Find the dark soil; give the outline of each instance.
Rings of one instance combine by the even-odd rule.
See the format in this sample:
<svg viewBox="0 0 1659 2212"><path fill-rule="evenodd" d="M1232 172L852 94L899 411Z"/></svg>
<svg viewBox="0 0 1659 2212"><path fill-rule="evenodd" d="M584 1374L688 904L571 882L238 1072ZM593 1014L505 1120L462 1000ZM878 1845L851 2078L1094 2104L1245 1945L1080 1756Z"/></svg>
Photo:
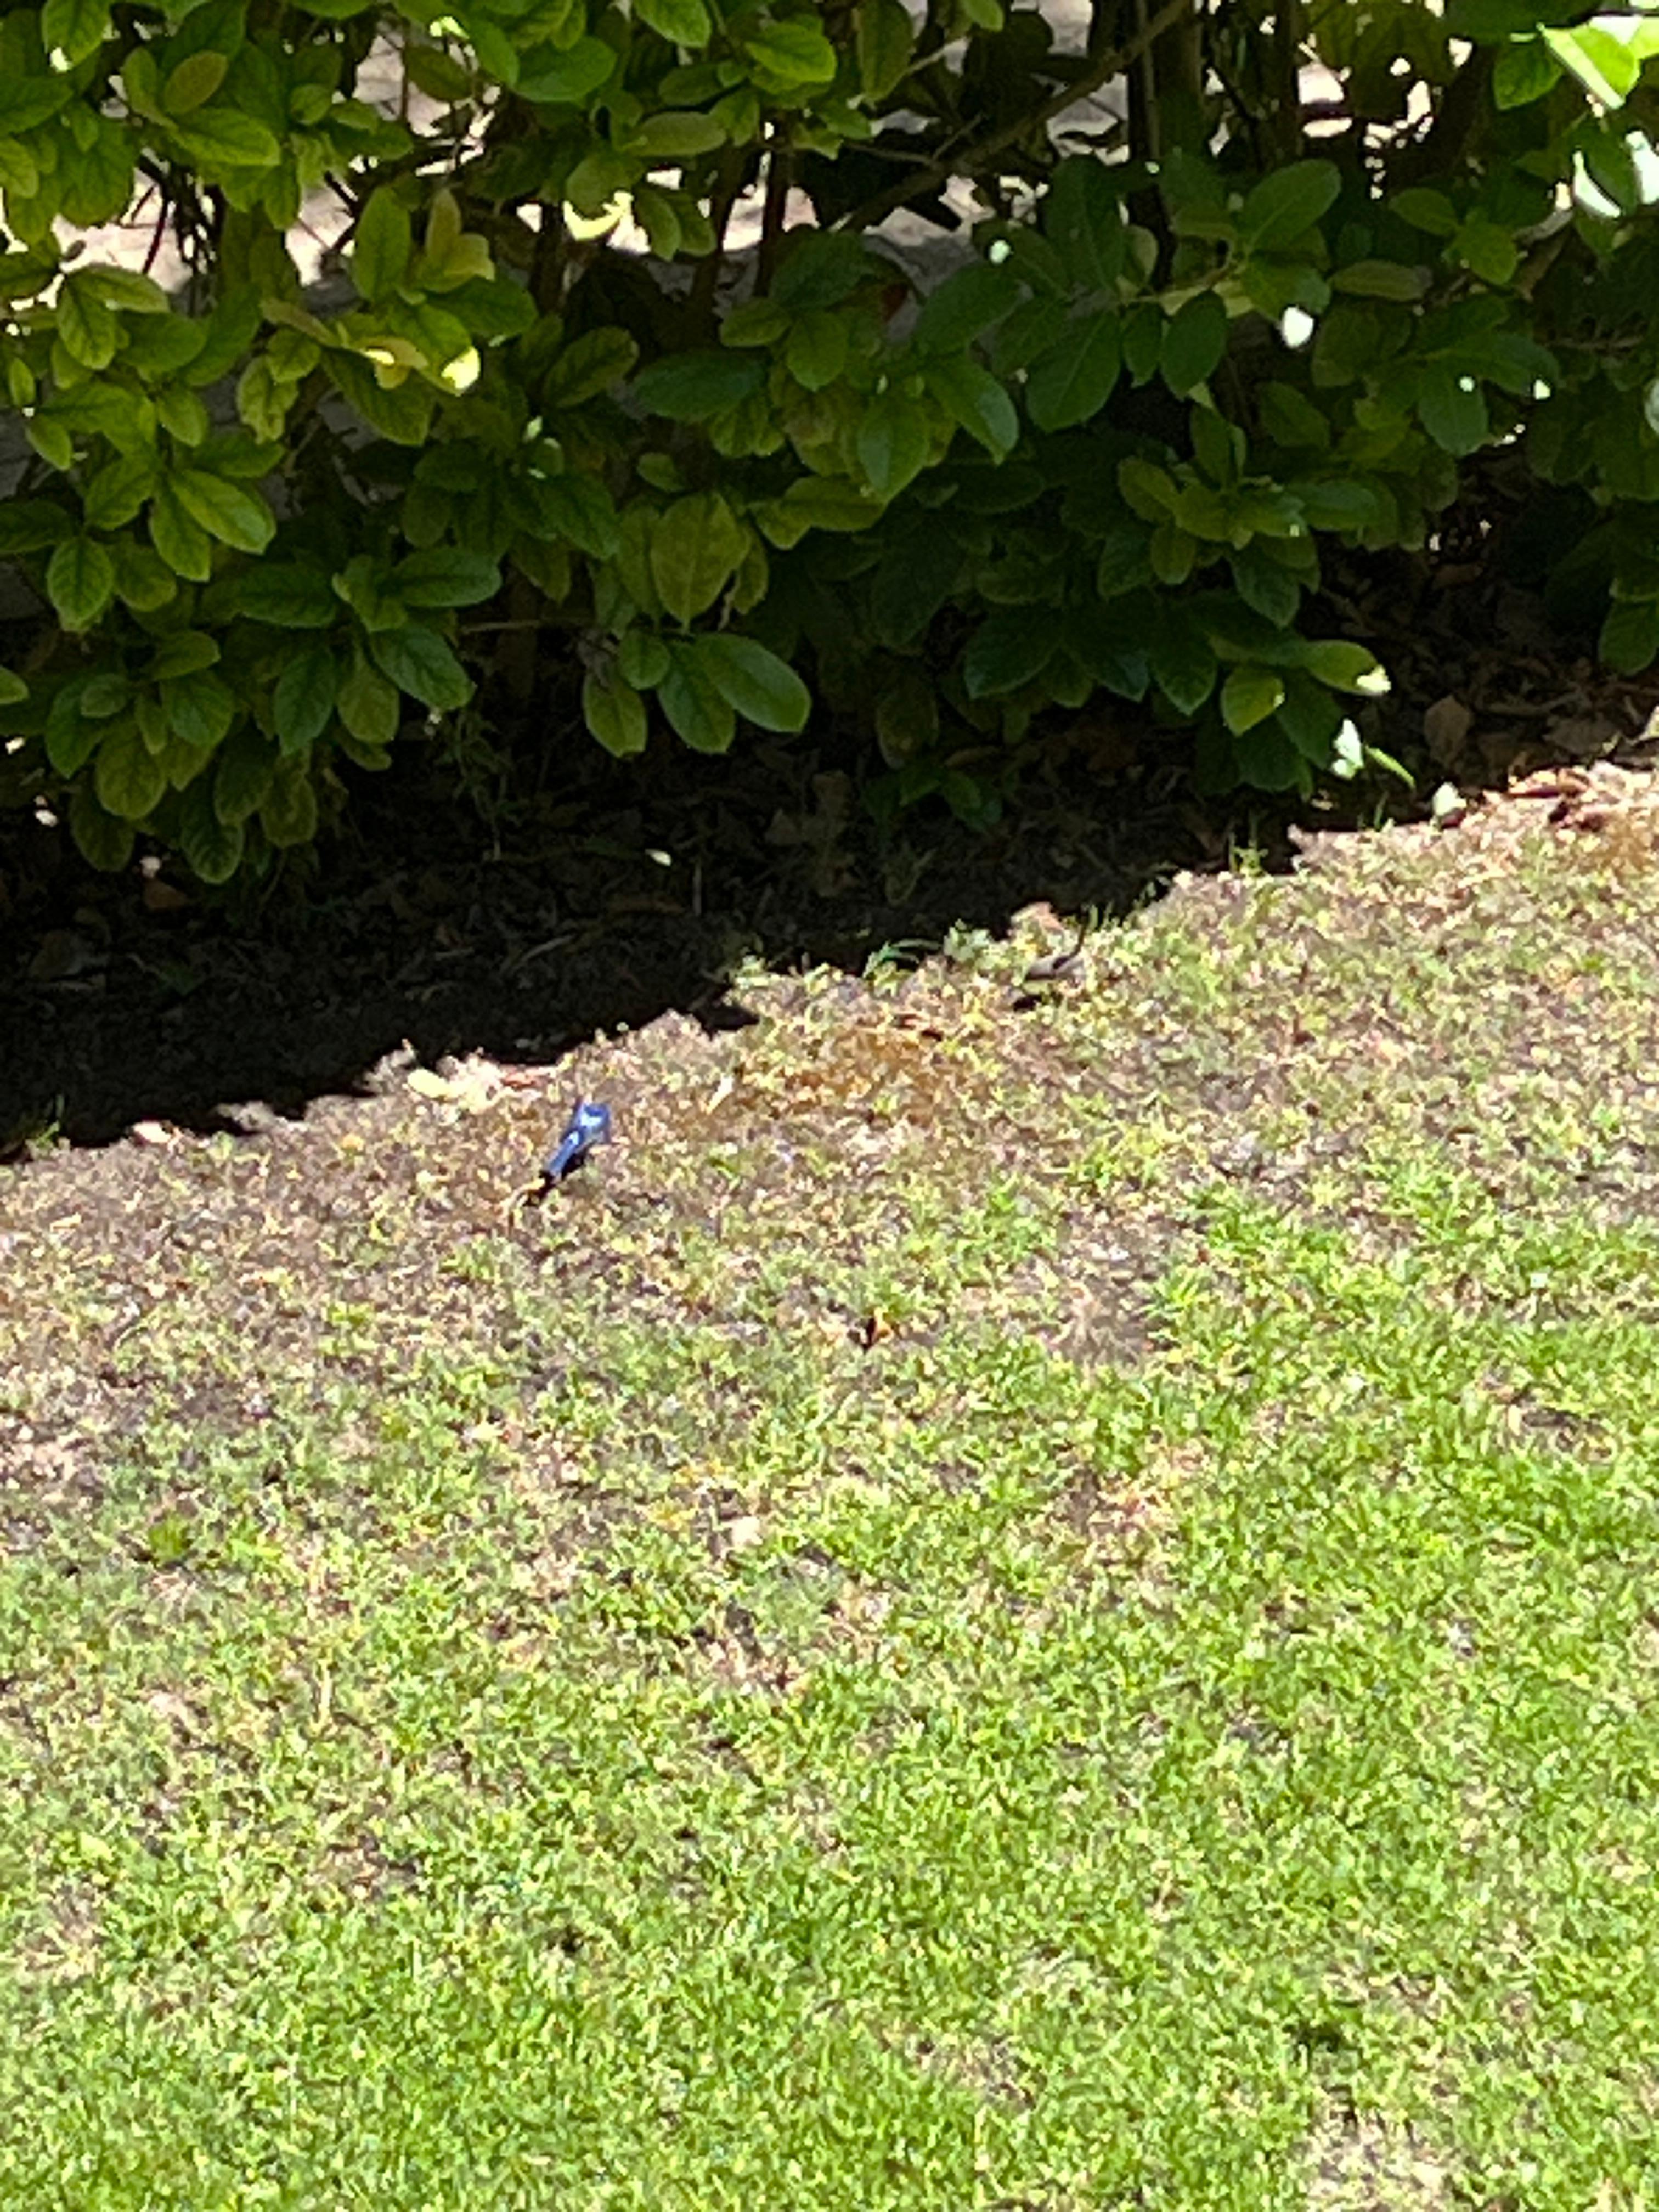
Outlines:
<svg viewBox="0 0 1659 2212"><path fill-rule="evenodd" d="M885 946L920 954L957 925L1000 933L1018 909L1042 900L1067 914L1121 912L1180 866L1211 863L1227 851L1226 825L1183 804L1173 777L1154 792L1140 779L1103 787L1085 768L1035 777L1015 819L972 833L939 808L916 812L884 837L861 810L851 779L810 755L760 745L729 762L668 757L648 775L584 759L580 789L530 795L459 790L455 771L411 744L391 776L360 780L339 831L250 895L208 893L153 859L118 879L87 870L60 829L15 816L0 830L0 1145L51 1129L80 1144L108 1142L145 1119L200 1128L242 1126L246 1101L296 1115L318 1094L355 1090L382 1056L407 1043L422 1061L476 1051L515 1063L548 1062L599 1030L641 1027L668 1009L690 1012L708 1028L742 1022L726 985L745 957L781 966L831 963L858 972Z"/></svg>

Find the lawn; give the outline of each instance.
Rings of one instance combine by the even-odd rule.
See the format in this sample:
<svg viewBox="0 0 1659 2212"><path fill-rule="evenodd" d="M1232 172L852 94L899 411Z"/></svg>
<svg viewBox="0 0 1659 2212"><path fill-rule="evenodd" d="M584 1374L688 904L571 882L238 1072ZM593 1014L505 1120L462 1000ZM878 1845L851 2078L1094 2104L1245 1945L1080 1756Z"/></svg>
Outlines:
<svg viewBox="0 0 1659 2212"><path fill-rule="evenodd" d="M752 1025L711 1038L674 1021L533 1074L469 1066L240 1139L158 1130L99 1154L44 1148L0 1189L0 2204L58 2212L1072 2211L1632 2211L1659 2203L1659 876L1646 782L1611 775L1581 800L1500 802L1460 827L1333 840L1289 878L1241 867L1095 933L1058 982L1021 982L1046 933L957 939L921 969L738 979ZM510 1202L576 1083L616 1105L620 1143L540 1206Z"/></svg>

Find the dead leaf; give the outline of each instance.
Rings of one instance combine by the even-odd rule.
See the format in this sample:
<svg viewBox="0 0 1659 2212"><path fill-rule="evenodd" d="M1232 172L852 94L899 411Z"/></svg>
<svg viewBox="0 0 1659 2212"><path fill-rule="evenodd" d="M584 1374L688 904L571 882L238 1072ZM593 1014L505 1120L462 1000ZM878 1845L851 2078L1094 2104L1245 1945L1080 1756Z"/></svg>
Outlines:
<svg viewBox="0 0 1659 2212"><path fill-rule="evenodd" d="M1437 700L1425 712L1423 719L1424 735L1431 757L1442 768L1454 768L1462 757L1463 748L1474 719L1472 708L1455 695L1448 694Z"/></svg>

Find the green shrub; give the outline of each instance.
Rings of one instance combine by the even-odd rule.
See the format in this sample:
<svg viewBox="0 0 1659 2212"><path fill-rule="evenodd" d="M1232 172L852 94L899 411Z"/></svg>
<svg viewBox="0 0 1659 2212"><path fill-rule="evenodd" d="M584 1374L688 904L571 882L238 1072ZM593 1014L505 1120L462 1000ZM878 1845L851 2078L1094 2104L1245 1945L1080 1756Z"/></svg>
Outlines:
<svg viewBox="0 0 1659 2212"><path fill-rule="evenodd" d="M1078 707L1103 687L1195 728L1204 779L1281 790L1364 764L1350 699L1387 683L1364 648L1303 628L1328 547L1422 546L1486 448L1517 445L1534 474L1589 495L1589 564L1611 585L1601 651L1626 671L1659 653L1659 336L1655 326L1654 15L1579 21L1554 0L1376 0L1364 9L1169 0L1139 43L1099 4L1086 55L1058 50L1053 7L783 0L475 0L452 11L362 0L213 0L168 8L52 0L0 15L4 386L14 451L0 548L55 611L58 631L0 683L13 791L58 793L90 860L119 867L143 829L215 882L313 836L346 763L380 768L408 717L456 711L489 665L524 689L526 640L554 640L593 738L622 756L642 750L654 715L697 750L723 751L742 724L799 732L816 696L868 713L891 771L878 805L940 791L969 811L983 790L950 766L963 747L1006 747L1047 706ZM879 234L896 206L933 209L952 183L982 210L957 268L921 301ZM62 240L149 204L189 264L180 291ZM347 293L331 312L301 284L301 210L325 186L344 210ZM1128 71L1126 126L1056 125L1071 102ZM1313 141L1297 68L1316 56L1343 92ZM753 251L726 254L734 214L759 199Z"/></svg>

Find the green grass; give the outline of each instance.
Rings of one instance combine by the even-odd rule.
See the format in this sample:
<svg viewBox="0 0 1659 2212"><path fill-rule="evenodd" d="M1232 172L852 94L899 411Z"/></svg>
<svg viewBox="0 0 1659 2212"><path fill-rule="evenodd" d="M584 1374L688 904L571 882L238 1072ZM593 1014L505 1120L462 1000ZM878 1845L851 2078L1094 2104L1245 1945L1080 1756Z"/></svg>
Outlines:
<svg viewBox="0 0 1659 2212"><path fill-rule="evenodd" d="M0 2204L100 2212L684 2207L684 2212L1484 2206L1515 2212L1631 2212L1659 2201L1659 1435L1655 888L1563 854L1380 838L1291 883L1246 878L1093 939L1085 985L1014 1013L1015 947L888 988L749 982L762 1024L716 1046L644 1039L593 1056L631 1139L544 1212L504 1228L495 1202L548 1109L520 1099L475 1115L410 1097L347 1109L260 1152L215 1142L38 1163L0 1193L10 1269L0 1321L14 1468L0 1505Z"/></svg>

